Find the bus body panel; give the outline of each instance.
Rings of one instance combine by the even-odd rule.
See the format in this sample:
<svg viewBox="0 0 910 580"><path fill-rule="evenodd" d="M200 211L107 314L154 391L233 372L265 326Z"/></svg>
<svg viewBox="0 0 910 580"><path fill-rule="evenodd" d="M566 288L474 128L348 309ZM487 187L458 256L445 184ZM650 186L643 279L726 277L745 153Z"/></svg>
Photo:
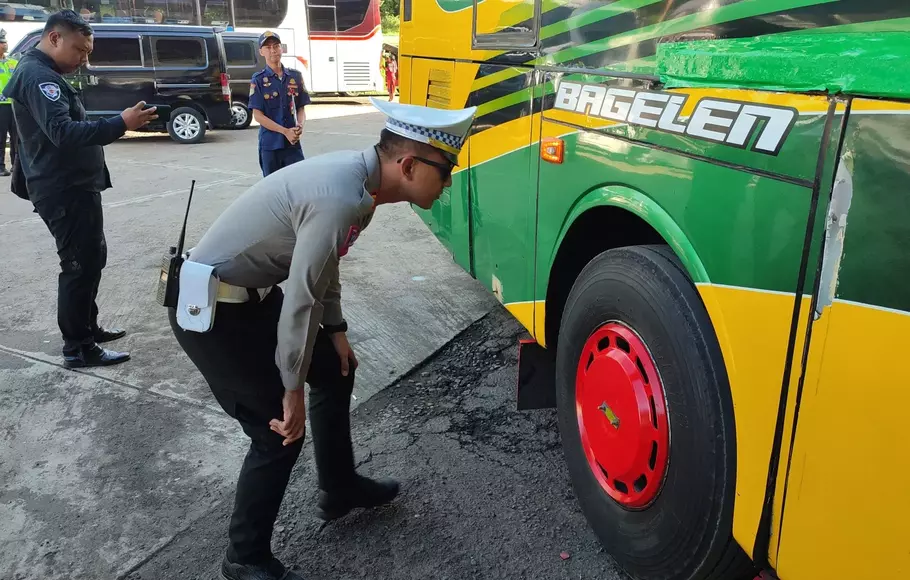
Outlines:
<svg viewBox="0 0 910 580"><path fill-rule="evenodd" d="M536 214L539 125L534 135L533 102L529 97L498 113L502 116L488 117L489 125L475 125L470 147L471 235L474 276L503 303L509 305L514 314L529 330L533 330L533 308L524 307L533 299ZM524 86L534 86L537 76L532 69L524 69L521 75L513 78L513 86L492 89L482 97L474 94L468 104L480 106L510 94ZM501 69L501 65L481 65L479 74L494 74ZM500 157L501 152L507 152L505 157Z"/></svg>
<svg viewBox="0 0 910 580"><path fill-rule="evenodd" d="M538 238L538 298L545 301L563 217L570 213L578 195L600 188L605 194L600 203L634 207L637 196L625 196L627 190L638 192L667 214L686 240L670 246L680 255L679 246L691 245L708 278L702 279L690 267L690 275L703 297L718 336L730 381L737 429L737 496L733 533L748 551L755 537L764 496L774 422L779 402L797 278L802 257L811 190L802 186L626 141L544 120L544 134L563 134L566 162L561 165L541 163ZM808 155L817 155L821 134L801 142ZM657 232L669 243L672 235L666 230ZM618 196L609 191L621 186Z"/></svg>
<svg viewBox="0 0 910 580"><path fill-rule="evenodd" d="M430 210L414 209L441 243L453 256L456 263L468 272L473 274L471 262L469 191L468 171L470 148L470 139L462 149L458 158L458 166L453 170L452 185L444 190L440 198ZM400 101L414 104L444 108L450 108L452 103L464 103L467 96L466 86L476 71L476 65L449 61L402 57L401 61L406 61L405 69L400 69L401 86Z"/></svg>
<svg viewBox="0 0 910 580"><path fill-rule="evenodd" d="M857 578L900 578L910 573L910 553L906 550L910 531L910 457L903 448L906 409L910 406L910 374L904 361L910 322L910 253L906 252L910 237L910 138L910 103L855 99L852 104L831 206L817 310L821 315L814 321L807 372L801 400L780 535L779 571L782 578L844 577Z"/></svg>
<svg viewBox="0 0 910 580"><path fill-rule="evenodd" d="M730 379L737 430L737 493L733 534L748 554L755 544L766 493L768 471L790 340L794 343L782 435L772 514L770 554L757 554L777 564L777 541L790 463L788 454L799 394L800 369L812 297L804 293L795 329L792 320L798 282L811 294L816 269L808 267L804 281L797 280L800 265L817 263L824 230L826 201L846 107L837 103L830 117L827 97L740 89L688 89L654 90L644 77L617 78L578 67L606 67L619 72L654 73L656 42L785 33L807 28L821 32L908 30L910 6L894 1L773 0L745 2L619 2L571 8L562 2L544 2L538 28L540 50L474 48L473 2L455 0L415 3L411 22L402 22L401 54L414 63L408 83L415 89L427 85L421 58L462 60L457 67L476 67L467 98L434 105L417 93L401 101L447 107L478 105L474 130L465 147L469 152L468 186L458 190L468 198L469 219L441 219L438 208L420 214L450 250L458 238L456 260L494 293L542 345L547 342L546 316L561 305L546 304L553 265L567 231L586 209L608 205L638 215L666 240L687 266L714 324ZM535 27L524 3L486 0L478 5L477 28ZM531 134L564 139L566 160L560 165L539 161L540 142ZM788 109L794 112L792 123L762 147L757 146L772 117ZM735 105L713 109L697 128L714 130L714 135L690 131L694 111L704 101ZM821 174L817 176L819 151L826 122L831 130ZM815 179L820 180L819 206L810 220L810 204ZM629 117L637 92L648 94L631 123ZM535 83L529 70L542 65L569 69L544 71ZM737 115L765 113L758 123L737 122ZM559 94L560 82L576 83L576 95ZM675 101L680 109L664 116L660 107ZM536 218L535 228L524 228L528 214ZM814 230L809 248L805 248L807 226ZM524 248L536 247L532 265ZM634 92L616 93L607 107L611 88ZM540 175L533 193L535 168Z"/></svg>

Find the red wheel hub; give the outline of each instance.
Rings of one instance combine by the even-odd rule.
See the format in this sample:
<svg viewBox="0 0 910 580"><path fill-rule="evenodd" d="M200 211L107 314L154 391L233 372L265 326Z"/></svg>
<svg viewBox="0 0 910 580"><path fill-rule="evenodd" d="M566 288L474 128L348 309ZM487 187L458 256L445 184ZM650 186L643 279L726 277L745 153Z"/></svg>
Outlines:
<svg viewBox="0 0 910 580"><path fill-rule="evenodd" d="M612 322L602 326L592 334L585 344L578 364L576 380L576 409L582 446L594 476L608 495L623 506L631 509L642 508L651 503L660 491L669 459L669 425L664 394L659 376L649 351L635 332L622 323Z"/></svg>

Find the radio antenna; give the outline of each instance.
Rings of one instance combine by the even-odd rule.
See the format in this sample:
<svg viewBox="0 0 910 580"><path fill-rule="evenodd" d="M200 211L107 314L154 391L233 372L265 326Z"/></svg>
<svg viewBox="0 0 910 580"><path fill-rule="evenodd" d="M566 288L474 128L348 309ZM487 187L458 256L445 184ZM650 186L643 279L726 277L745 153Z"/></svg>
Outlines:
<svg viewBox="0 0 910 580"><path fill-rule="evenodd" d="M184 247L186 232L188 217L194 189L195 183L195 178L191 183L191 187L184 220L178 243L177 253L177 257L182 256Z"/></svg>

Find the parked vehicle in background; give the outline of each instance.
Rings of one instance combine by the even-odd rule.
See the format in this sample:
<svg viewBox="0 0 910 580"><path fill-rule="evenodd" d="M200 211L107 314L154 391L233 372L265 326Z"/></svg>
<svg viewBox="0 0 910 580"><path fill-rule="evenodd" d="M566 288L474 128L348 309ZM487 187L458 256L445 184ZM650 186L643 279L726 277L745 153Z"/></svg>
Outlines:
<svg viewBox="0 0 910 580"><path fill-rule="evenodd" d="M230 128L232 124L230 88L223 40L218 28L199 26L95 24L94 48L88 64L66 77L80 90L88 118L95 119L114 115L141 100L152 106L157 106L159 118L142 131L166 132L178 143L190 144L202 141L208 128ZM29 31L13 50L17 58L40 41L41 29Z"/></svg>
<svg viewBox="0 0 910 580"><path fill-rule="evenodd" d="M267 67L266 62L259 52L258 42L259 34L250 32L224 32L223 36L227 63L227 69L230 79L231 97L232 127L236 129L246 129L252 121L252 115L248 106L252 76L258 71Z"/></svg>
<svg viewBox="0 0 910 580"><path fill-rule="evenodd" d="M183 0L157 0L153 3L131 0L35 0L35 4L21 4L0 0L0 10L5 16L2 26L6 31L11 46L46 19L48 15L63 8L75 9L92 25L104 23L139 24L154 26L186 26L195 25L220 26L229 31L260 33L267 29L277 32L282 40L285 65L300 70L310 94L345 94L385 90L379 64L382 44L379 0L313 0L307 1L269 0L201 0L190 2Z"/></svg>

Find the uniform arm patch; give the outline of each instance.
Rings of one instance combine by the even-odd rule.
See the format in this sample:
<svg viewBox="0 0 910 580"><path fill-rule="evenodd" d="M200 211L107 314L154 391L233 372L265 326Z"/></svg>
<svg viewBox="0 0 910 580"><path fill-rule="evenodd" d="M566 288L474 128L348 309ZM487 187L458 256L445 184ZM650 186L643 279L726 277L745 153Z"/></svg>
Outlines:
<svg viewBox="0 0 910 580"><path fill-rule="evenodd" d="M264 109L264 104L262 88L258 86L258 79L254 76L250 84L250 92L248 102L248 108L262 110Z"/></svg>
<svg viewBox="0 0 910 580"><path fill-rule="evenodd" d="M60 98L61 92L60 88L58 84L53 82L43 82L38 85L38 87L41 92L49 101L54 102L58 101Z"/></svg>

